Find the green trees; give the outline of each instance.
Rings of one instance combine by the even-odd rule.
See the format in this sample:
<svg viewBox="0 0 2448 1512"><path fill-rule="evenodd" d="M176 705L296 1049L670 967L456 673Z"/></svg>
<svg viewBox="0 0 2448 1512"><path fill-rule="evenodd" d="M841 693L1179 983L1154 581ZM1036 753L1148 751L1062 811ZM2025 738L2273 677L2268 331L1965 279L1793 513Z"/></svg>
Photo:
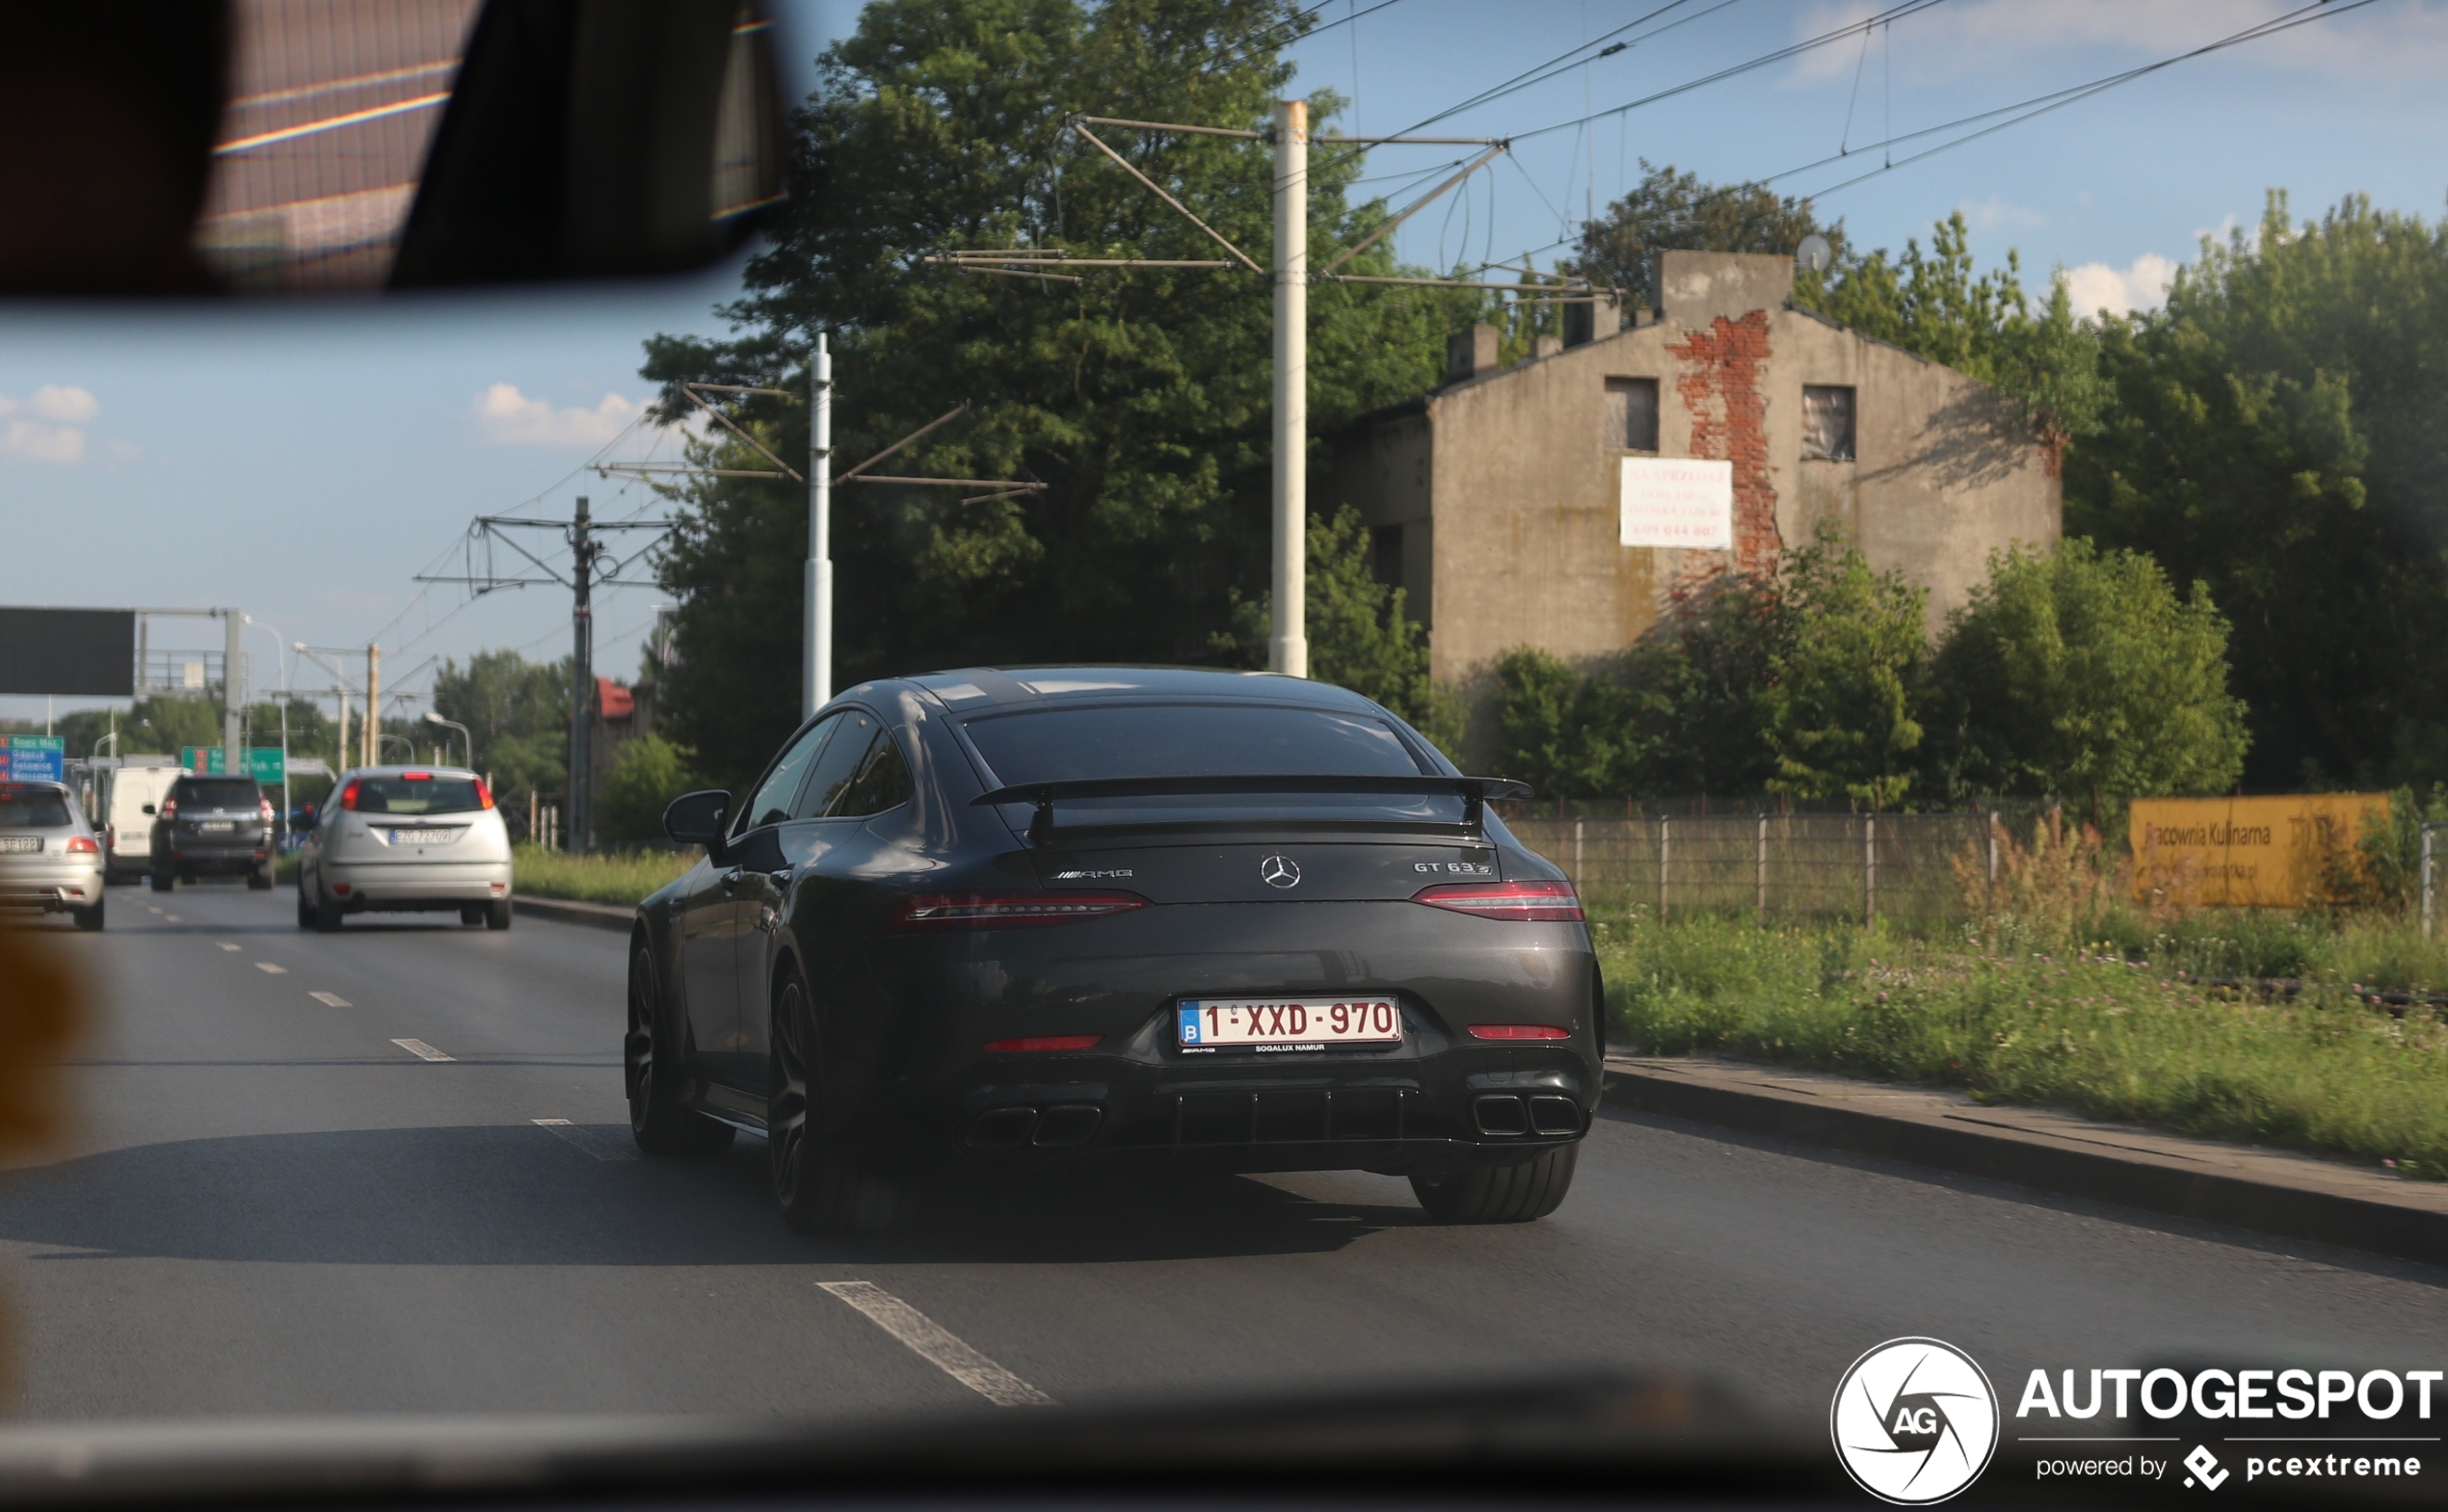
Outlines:
<svg viewBox="0 0 2448 1512"><path fill-rule="evenodd" d="M699 785L680 749L658 735L650 734L624 742L613 758L596 810L597 835L601 841L612 846L659 844L665 840L661 815L673 798Z"/></svg>
<svg viewBox="0 0 2448 1512"><path fill-rule="evenodd" d="M475 769L492 773L498 803L523 806L530 791L560 791L566 785L571 670L567 658L553 663L530 663L515 650L477 652L465 667L447 659L434 680L434 701L437 711L469 729Z"/></svg>
<svg viewBox="0 0 2448 1512"><path fill-rule="evenodd" d="M1291 74L1275 49L1306 28L1306 14L1275 0L879 0L821 61L821 89L796 118L790 145L797 192L747 274L729 341L658 336L647 345L647 377L761 383L803 393L809 331L835 332L838 461L854 463L968 398L971 412L893 461L896 474L1036 479L1044 491L974 502L956 490L852 487L836 494L838 681L978 661L1212 661L1235 602L1266 588L1270 305L1264 281L1243 270L1143 269L1061 279L964 275L918 260L944 249L1032 246L1101 257L1213 258L1215 245L1064 124L1072 113L1257 127ZM683 599L675 623L680 656L665 703L676 737L698 750L712 781L743 781L797 717L796 672L805 493L752 479L692 482L660 575ZM1311 292L1311 417L1317 432L1435 384L1446 328L1442 304L1394 287L1321 283ZM1097 127L1131 161L1245 250L1270 245L1269 158L1261 145ZM1362 158L1320 144L1312 160L1310 221L1321 258L1381 219L1384 207L1346 202ZM756 399L742 412L781 456L806 454L805 405ZM1375 248L1350 271L1392 273L1391 255ZM1312 106L1320 126L1337 102L1322 95Z"/></svg>
<svg viewBox="0 0 2448 1512"><path fill-rule="evenodd" d="M1846 243L1842 224L1822 225L1808 200L1777 197L1762 183L1713 185L1670 166L1659 167L1642 160L1643 178L1621 199L1610 205L1601 219L1583 224L1576 253L1560 270L1620 291L1627 308L1655 305L1656 291L1651 282L1656 254L1666 250L1793 254L1806 235L1823 234L1840 251Z"/></svg>
<svg viewBox="0 0 2448 1512"><path fill-rule="evenodd" d="M2248 745L2242 703L2226 692L2228 625L2198 582L2183 600L2153 560L2076 540L2049 553L2018 549L1993 559L1989 580L1955 618L1934 668L1949 785L1982 792L2046 791L2070 795L2214 793L2234 786Z"/></svg>
<svg viewBox="0 0 2448 1512"><path fill-rule="evenodd" d="M2115 399L2102 431L2067 455L2066 528L2109 545L2149 552L2178 581L2201 581L2234 622L2236 692L2249 707L2246 783L2268 788L2428 782L2448 777L2448 686L2437 675L2438 650L2448 639L2448 438L2438 418L2448 411L2448 236L2417 218L2376 212L2360 198L2347 199L2317 224L2291 225L2283 195L2275 195L2251 240L2240 231L2180 273L2162 312L2106 326L2103 368Z"/></svg>
<svg viewBox="0 0 2448 1512"><path fill-rule="evenodd" d="M1857 547L1831 530L1823 530L1812 546L1793 555L1782 585L1784 633L1768 656L1768 677L1758 693L1760 734L1777 762L1768 789L1814 801L1846 796L1875 810L1895 807L1913 784L1912 759L1925 732L1915 714L1922 701L1926 647L1923 626L1926 595L1894 572L1875 572Z"/></svg>

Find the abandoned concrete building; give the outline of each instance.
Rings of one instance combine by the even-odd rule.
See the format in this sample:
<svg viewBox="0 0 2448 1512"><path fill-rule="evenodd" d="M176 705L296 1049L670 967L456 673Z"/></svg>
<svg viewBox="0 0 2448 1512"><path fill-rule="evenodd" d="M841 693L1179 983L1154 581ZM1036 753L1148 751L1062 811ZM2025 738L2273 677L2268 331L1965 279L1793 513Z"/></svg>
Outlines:
<svg viewBox="0 0 2448 1512"><path fill-rule="evenodd" d="M1987 385L1793 305L1791 257L1667 252L1659 262L1660 305L1623 326L1609 306L1511 367L1498 367L1496 328L1482 326L1453 337L1445 386L1362 420L1335 438L1317 506L1357 505L1371 528L1377 576L1405 590L1409 611L1429 631L1433 675L1462 687L1474 707L1472 747L1483 743L1489 669L1504 651L1526 644L1583 663L1629 650L1694 588L1725 570L1774 571L1783 552L1810 542L1823 520L1837 520L1876 569L1895 569L1928 591L1931 630L1984 579L1989 554L2016 543L2055 543L2062 518L2056 453Z"/></svg>

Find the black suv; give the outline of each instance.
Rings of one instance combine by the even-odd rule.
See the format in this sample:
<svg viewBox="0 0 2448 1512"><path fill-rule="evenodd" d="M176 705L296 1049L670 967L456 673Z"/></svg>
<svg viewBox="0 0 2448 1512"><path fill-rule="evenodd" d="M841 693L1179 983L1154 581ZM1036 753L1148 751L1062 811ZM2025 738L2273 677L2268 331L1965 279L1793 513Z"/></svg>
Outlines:
<svg viewBox="0 0 2448 1512"><path fill-rule="evenodd" d="M180 777L157 808L151 833L150 881L154 891L170 891L174 879L193 882L200 875L245 873L250 889L268 889L274 885L274 810L256 782L249 778L192 775Z"/></svg>

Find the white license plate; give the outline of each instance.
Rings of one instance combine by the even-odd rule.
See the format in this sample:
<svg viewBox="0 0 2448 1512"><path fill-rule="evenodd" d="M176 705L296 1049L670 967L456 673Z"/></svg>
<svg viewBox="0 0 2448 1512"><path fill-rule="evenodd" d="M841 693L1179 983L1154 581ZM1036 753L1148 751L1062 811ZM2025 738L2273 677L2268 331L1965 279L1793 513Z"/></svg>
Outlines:
<svg viewBox="0 0 2448 1512"><path fill-rule="evenodd" d="M1401 1041L1401 1014L1397 1002L1388 997L1272 999L1268 998L1184 999L1177 1007L1178 1044L1184 1048L1320 1047L1331 1044L1388 1044Z"/></svg>
<svg viewBox="0 0 2448 1512"><path fill-rule="evenodd" d="M230 833L234 831L234 821L205 821L198 827L202 833L211 834Z"/></svg>
<svg viewBox="0 0 2448 1512"><path fill-rule="evenodd" d="M32 853L40 851L41 842L40 836L0 836L0 853Z"/></svg>

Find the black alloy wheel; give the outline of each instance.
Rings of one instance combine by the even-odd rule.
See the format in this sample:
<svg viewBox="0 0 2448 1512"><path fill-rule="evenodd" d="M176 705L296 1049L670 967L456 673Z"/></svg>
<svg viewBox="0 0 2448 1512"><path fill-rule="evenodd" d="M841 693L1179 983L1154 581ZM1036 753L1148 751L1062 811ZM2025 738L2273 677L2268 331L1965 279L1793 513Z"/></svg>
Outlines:
<svg viewBox="0 0 2448 1512"><path fill-rule="evenodd" d="M669 1016L662 1012L652 953L643 940L633 942L629 968L627 1028L624 1047L625 1082L633 1137L641 1152L652 1156L697 1156L720 1154L732 1145L735 1131L687 1107L680 1101L685 1090L678 1038L669 1031Z"/></svg>
<svg viewBox="0 0 2448 1512"><path fill-rule="evenodd" d="M793 969L776 992L769 1042L767 1133L772 1189L787 1224L796 1232L816 1235L879 1231L891 1223L897 1195L892 1182L862 1169L824 1127L823 1110L814 1094L817 1047L814 1023L805 983Z"/></svg>
<svg viewBox="0 0 2448 1512"><path fill-rule="evenodd" d="M1457 1166L1434 1176L1413 1175L1409 1180L1422 1207L1437 1221L1449 1224L1526 1223L1551 1214L1564 1201L1574 1176L1579 1143L1553 1148L1529 1160L1511 1164L1477 1164Z"/></svg>

